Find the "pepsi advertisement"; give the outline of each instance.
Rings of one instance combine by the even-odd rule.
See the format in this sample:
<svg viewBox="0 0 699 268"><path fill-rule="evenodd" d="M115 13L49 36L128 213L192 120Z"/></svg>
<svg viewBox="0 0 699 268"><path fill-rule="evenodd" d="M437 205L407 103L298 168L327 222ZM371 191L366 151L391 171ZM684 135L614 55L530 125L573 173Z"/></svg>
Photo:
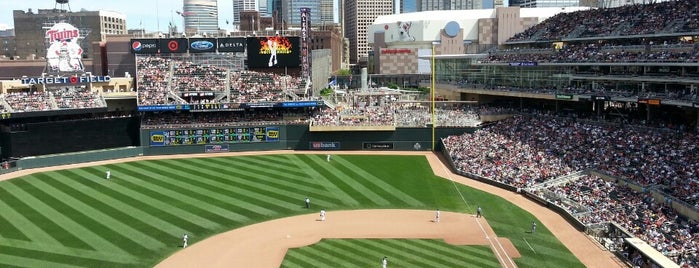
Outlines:
<svg viewBox="0 0 699 268"><path fill-rule="evenodd" d="M251 68L265 68L288 67L298 67L300 64L300 41L299 37L270 36L268 37L255 37L247 38L248 66Z"/></svg>
<svg viewBox="0 0 699 268"><path fill-rule="evenodd" d="M172 38L170 39L161 39L159 40L160 52L163 53L187 53L188 41L186 38Z"/></svg>
<svg viewBox="0 0 699 268"><path fill-rule="evenodd" d="M158 52L158 39L132 39L131 42L131 49L132 53L139 54L154 54Z"/></svg>
<svg viewBox="0 0 699 268"><path fill-rule="evenodd" d="M190 38L189 41L189 52L192 53L207 53L216 52L217 44L217 40L214 38Z"/></svg>

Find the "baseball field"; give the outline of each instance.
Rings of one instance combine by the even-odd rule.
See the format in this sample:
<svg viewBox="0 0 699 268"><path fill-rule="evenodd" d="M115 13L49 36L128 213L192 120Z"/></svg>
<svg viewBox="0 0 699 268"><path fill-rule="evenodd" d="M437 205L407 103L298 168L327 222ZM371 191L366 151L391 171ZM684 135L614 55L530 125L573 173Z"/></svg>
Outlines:
<svg viewBox="0 0 699 268"><path fill-rule="evenodd" d="M507 257L517 267L585 267L583 263L535 216L499 196L490 194L436 175L425 155L334 155L328 163L324 154L281 153L260 155L249 155L212 157L181 156L170 159L129 159L121 161L28 171L2 175L0 185L0 267L153 267L169 257L196 249L198 243L222 234L288 218L301 219L308 230L352 228L359 226L369 231L357 236L326 237L319 241L301 243L301 247L289 249L281 261L282 267L364 267L376 265L382 256L390 256L394 267L501 267L504 260L501 253L493 250L493 240L482 243L450 243L447 237L425 235L393 237L383 233L401 229L430 229L437 225L456 236L460 229L476 230L474 241L483 238L473 221L477 206L483 207L482 227L495 233L490 238L514 247L515 254ZM264 237L269 234L299 228L281 224L251 236ZM328 212L328 227L317 227L317 213L322 208ZM245 247L244 240L228 239L221 247ZM397 213L404 210L406 215L418 215L417 228ZM444 212L443 223L432 222L436 208ZM182 249L182 236L187 233L191 248ZM305 209L303 201L308 196L313 208ZM535 234L529 231L532 220L538 223ZM380 214L347 213L353 211L373 211ZM364 220L383 217L381 224ZM272 258L258 251L257 259ZM104 177L107 170L112 173L109 181ZM294 240L291 236L287 231L285 239Z"/></svg>

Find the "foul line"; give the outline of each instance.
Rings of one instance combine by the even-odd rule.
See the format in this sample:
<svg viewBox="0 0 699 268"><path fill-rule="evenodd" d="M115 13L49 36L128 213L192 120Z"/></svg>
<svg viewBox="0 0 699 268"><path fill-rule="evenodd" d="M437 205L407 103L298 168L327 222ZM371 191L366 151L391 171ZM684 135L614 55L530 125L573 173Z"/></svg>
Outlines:
<svg viewBox="0 0 699 268"><path fill-rule="evenodd" d="M469 210L471 210L471 208L456 184L451 175L451 171L447 169L444 164L440 161L437 156L433 154L432 156L435 157L450 181L451 181L456 190L459 194L463 202L465 203ZM478 225L496 254L499 261L501 261L507 268L507 263L500 254L500 252L494 244L492 240L484 229L482 225L478 219L475 219ZM517 267L513 260L507 253L502 245L496 237L495 238L496 241L506 258L513 267Z"/></svg>
<svg viewBox="0 0 699 268"><path fill-rule="evenodd" d="M526 239L527 238L522 237L525 242L534 253L536 254L536 252L530 244Z"/></svg>

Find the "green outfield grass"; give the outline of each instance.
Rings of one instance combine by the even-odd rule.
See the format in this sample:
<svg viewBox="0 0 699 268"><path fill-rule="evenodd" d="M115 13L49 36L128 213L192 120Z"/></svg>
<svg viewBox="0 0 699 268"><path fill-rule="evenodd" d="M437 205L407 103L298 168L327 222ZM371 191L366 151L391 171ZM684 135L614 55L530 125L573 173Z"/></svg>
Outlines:
<svg viewBox="0 0 699 268"><path fill-rule="evenodd" d="M320 267L327 263L332 264L332 267L380 267L381 261L384 256L388 256L389 267L465 267L496 268L501 267L493 251L487 246L455 246L447 244L440 240L398 239L323 239L321 242L307 247L289 250L281 267L293 268L312 267ZM336 254L341 251L344 254Z"/></svg>
<svg viewBox="0 0 699 268"><path fill-rule="evenodd" d="M526 233L533 216L498 197L434 176L424 156L368 156L350 155L334 156L329 164L323 155L281 155L179 159L143 161L40 173L0 182L0 267L151 267L180 248L182 233L189 233L191 244L221 232L258 222L289 216L308 213L303 207L303 198L310 196L314 205L329 210L379 208L398 208L452 211L474 213L476 204L481 206L487 219L498 236L509 238L523 256L514 261L521 267L583 267L580 262L539 222L536 235ZM393 245L391 254L402 256L400 261L409 264L433 263L445 267L465 267L451 264L477 259L486 267L497 263L497 258L483 246L451 246L431 240L393 239L386 240L350 239L346 240L326 240L316 245L290 252L285 264L289 267L315 265L304 262L322 257L325 262L316 265L326 267L348 267L349 256L358 255L362 256L378 247ZM112 171L112 180L104 179L107 168ZM434 254L415 254L418 248ZM372 266L378 264L377 258L365 262Z"/></svg>

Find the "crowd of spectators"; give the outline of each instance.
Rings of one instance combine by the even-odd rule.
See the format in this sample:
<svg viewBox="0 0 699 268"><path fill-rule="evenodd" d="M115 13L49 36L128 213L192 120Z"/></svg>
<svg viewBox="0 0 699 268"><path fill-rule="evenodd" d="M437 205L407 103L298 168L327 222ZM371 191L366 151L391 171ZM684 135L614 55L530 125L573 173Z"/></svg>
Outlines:
<svg viewBox="0 0 699 268"><path fill-rule="evenodd" d="M69 87L51 91L14 92L2 94L0 98L3 113L9 113L45 111L71 109L97 108L106 106L99 96L99 93L81 88Z"/></svg>
<svg viewBox="0 0 699 268"><path fill-rule="evenodd" d="M610 124L588 122L578 119L541 116L534 117L518 115L472 133L447 137L442 140L459 172L469 173L521 188L530 187L579 170L595 169L612 176L635 182L644 189L662 189L666 194L699 209L699 190L697 176L699 172L699 134L647 128L621 126ZM579 210L579 206L553 201L568 210L586 224L605 222L615 222L679 263L698 264L697 252L699 237L699 225L680 216L667 205L660 205L647 193L640 194L624 186L594 177L584 177L561 186L551 186L547 190L574 201L587 210Z"/></svg>
<svg viewBox="0 0 699 268"><path fill-rule="evenodd" d="M137 57L137 68L138 72L137 81L138 105L155 105L208 103L230 90L230 95L225 96L226 102L237 103L280 102L287 100L287 91L294 91L301 87L302 81L299 77L252 71L230 71L218 66L196 63L177 58L147 56L145 57ZM198 93L205 92L214 93L204 98L195 98L191 97L183 98L183 96L194 96L193 92Z"/></svg>
<svg viewBox="0 0 699 268"><path fill-rule="evenodd" d="M621 127L611 124L594 123L569 118L516 116L472 133L445 138L444 141L457 167L461 171L478 175L513 185L526 187L538 182L575 171L593 168L617 177L629 179L647 187L658 185L667 187L666 192L694 206L699 206L699 190L697 176L699 169L699 134L645 128Z"/></svg>
<svg viewBox="0 0 699 268"><path fill-rule="evenodd" d="M645 47L643 44L639 44L628 46L605 46L595 42L583 43L568 43L560 49L532 50L508 50L491 53L484 59L480 62L490 63L530 62L545 63L608 63L631 62L660 62L693 63L699 62L699 48L692 44L654 45Z"/></svg>
<svg viewBox="0 0 699 268"><path fill-rule="evenodd" d="M689 1L665 1L642 4L625 5L620 7L594 9L565 13L560 13L512 37L508 41L515 41L560 40L566 38L581 38L636 35L645 35L662 33L666 34L673 33L696 32L699 25L699 6L695 0Z"/></svg>
<svg viewBox="0 0 699 268"><path fill-rule="evenodd" d="M298 89L302 81L300 78L296 78L286 75L280 75L268 73L249 71L236 72L231 74L231 94L229 100L234 103L248 103L271 102L278 102L285 101L286 97L285 91Z"/></svg>
<svg viewBox="0 0 699 268"><path fill-rule="evenodd" d="M546 187L558 197L571 199L585 207L588 211L577 211L559 202L554 202L568 211L584 224L594 224L606 222L614 222L635 236L645 241L651 246L680 265L688 265L688 267L696 267L699 263L699 223L681 216L666 202L656 202L650 193L639 193L620 183L612 181L607 181L594 175L586 175L560 185Z"/></svg>
<svg viewBox="0 0 699 268"><path fill-rule="evenodd" d="M140 128L147 129L180 128L189 127L193 128L198 127L217 127L247 125L293 124L308 124L308 120L315 111L315 109L286 111L261 109L252 111L238 111L207 113L178 113L172 112L150 113L143 113Z"/></svg>

